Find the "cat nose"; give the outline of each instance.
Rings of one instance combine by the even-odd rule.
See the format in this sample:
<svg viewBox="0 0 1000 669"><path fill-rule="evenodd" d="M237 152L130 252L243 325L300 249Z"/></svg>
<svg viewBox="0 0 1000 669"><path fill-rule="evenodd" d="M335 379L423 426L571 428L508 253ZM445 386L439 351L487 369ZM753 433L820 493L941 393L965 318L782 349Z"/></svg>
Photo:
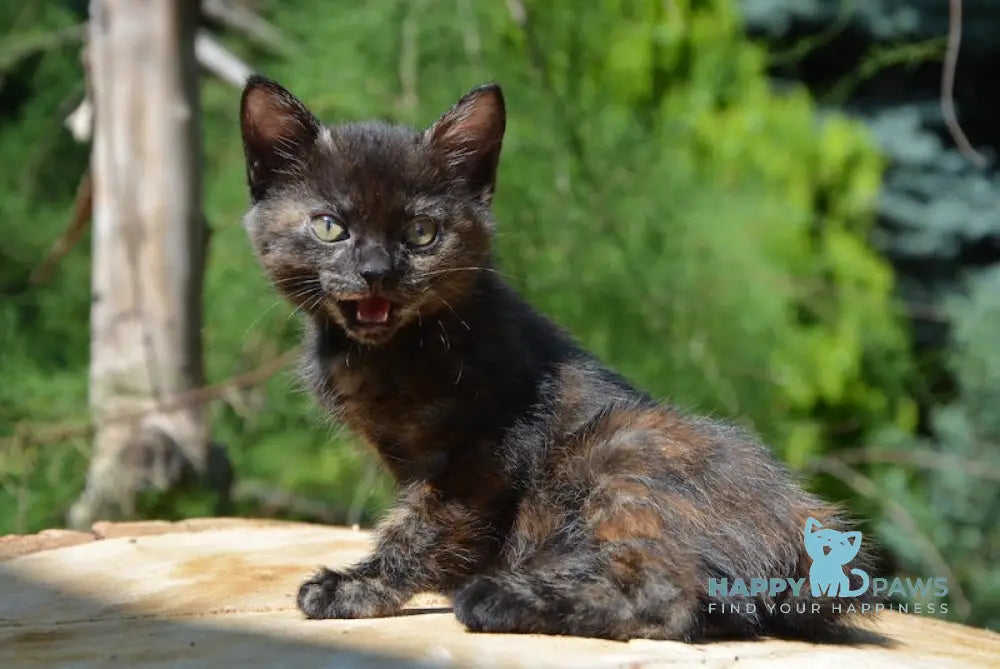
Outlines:
<svg viewBox="0 0 1000 669"><path fill-rule="evenodd" d="M368 261L363 264L357 269L362 278L371 286L384 282L388 278L391 273L391 267L387 262L375 261Z"/></svg>
<svg viewBox="0 0 1000 669"><path fill-rule="evenodd" d="M393 265L392 258L388 252L383 246L376 244L371 244L359 247L356 259L356 271L367 284L371 287L388 282L393 274Z"/></svg>

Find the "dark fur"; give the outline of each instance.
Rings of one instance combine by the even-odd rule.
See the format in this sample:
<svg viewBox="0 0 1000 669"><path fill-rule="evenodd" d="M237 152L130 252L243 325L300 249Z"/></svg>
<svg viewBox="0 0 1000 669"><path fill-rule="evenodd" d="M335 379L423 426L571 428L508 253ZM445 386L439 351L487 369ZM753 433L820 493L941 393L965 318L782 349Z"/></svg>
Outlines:
<svg viewBox="0 0 1000 669"><path fill-rule="evenodd" d="M807 516L838 528L835 510L797 487L788 472L752 436L729 424L686 415L652 399L582 350L564 332L525 303L492 268L490 247L494 224L489 208L504 125L503 99L495 85L475 89L424 133L376 122L323 128L292 95L268 79L252 78L243 96L242 123L253 206L245 221L261 263L279 289L308 316L303 375L324 406L378 451L402 488L397 506L378 527L376 551L364 562L339 572L324 570L302 586L297 603L309 618L348 618L391 615L419 590L452 594L456 617L472 630L695 640L714 633L745 636L777 633L815 638L839 626L827 601L819 614L786 616L707 614L709 577L802 577L809 571L801 537ZM355 328L338 304L373 292L393 300L393 324L376 333ZM416 216L431 216L443 229L430 249L410 250L398 241L401 227ZM317 213L331 213L350 230L350 240L327 245L310 236L306 222ZM371 286L359 276L373 262L385 270Z"/></svg>

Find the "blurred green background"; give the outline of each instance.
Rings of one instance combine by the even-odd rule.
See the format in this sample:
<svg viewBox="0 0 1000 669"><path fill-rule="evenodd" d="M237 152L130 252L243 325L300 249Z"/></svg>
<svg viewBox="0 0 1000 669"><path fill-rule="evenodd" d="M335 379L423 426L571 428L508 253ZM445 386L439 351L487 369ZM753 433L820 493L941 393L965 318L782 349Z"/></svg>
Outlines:
<svg viewBox="0 0 1000 669"><path fill-rule="evenodd" d="M280 30L289 48L276 54L209 22L209 27L246 62L289 87L327 122L379 117L423 127L473 85L490 79L503 83L508 105L508 127L495 204L501 269L530 300L638 384L692 409L731 417L759 431L812 489L846 506L883 550L883 570L905 576L947 576L952 584L950 617L1000 630L1000 191L992 158L1000 139L994 116L1000 102L989 63L999 57L1000 2L965 0L966 34L958 75L960 120L992 166L977 171L957 152L942 123L937 97L947 27L947 3L928 0L618 0L572 1L384 0L379 2L263 0L250 6ZM89 255L87 238L38 286L28 278L65 226L90 149L74 141L62 123L84 94L78 39L88 3L50 0L0 0L0 535L64 525L66 509L82 488L89 447L87 438L42 439L56 428L87 423ZM370 524L391 499L391 485L346 434L327 423L289 372L212 402L213 437L226 445L237 473L233 513ZM206 213L212 232L206 287L205 360L210 383L255 368L297 344L300 326L258 271L238 220L247 203L236 113L239 91L205 74L202 86ZM188 492L144 498L143 514L171 519L214 512L207 493Z"/></svg>

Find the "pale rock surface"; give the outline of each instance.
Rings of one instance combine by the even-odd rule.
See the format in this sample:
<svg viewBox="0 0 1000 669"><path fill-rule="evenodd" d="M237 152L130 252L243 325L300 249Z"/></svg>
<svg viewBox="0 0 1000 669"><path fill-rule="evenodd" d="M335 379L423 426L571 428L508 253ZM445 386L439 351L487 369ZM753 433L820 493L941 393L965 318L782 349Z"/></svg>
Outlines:
<svg viewBox="0 0 1000 669"><path fill-rule="evenodd" d="M349 669L360 667L669 667L691 665L706 667L1000 667L1000 635L925 617L885 614L877 630L887 641L867 646L823 646L779 640L707 643L698 645L640 640L624 643L563 637L470 634L457 623L444 600L428 596L415 598L405 615L375 620L305 621L294 607L294 595L301 580L321 564L345 565L364 555L371 543L368 533L315 525L231 519L206 519L171 523L96 524L91 532L50 531L29 537L0 537L0 667L8 669L35 667L331 667Z"/></svg>

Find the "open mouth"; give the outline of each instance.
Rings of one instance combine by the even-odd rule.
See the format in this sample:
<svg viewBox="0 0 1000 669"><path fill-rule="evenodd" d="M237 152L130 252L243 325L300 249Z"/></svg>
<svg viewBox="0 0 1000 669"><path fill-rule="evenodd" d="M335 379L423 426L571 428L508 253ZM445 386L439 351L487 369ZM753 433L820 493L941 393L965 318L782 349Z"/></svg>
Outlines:
<svg viewBox="0 0 1000 669"><path fill-rule="evenodd" d="M379 296L371 296L360 299L340 301L338 305L348 323L356 327L364 329L379 329L389 325L392 315L392 303L386 298Z"/></svg>

